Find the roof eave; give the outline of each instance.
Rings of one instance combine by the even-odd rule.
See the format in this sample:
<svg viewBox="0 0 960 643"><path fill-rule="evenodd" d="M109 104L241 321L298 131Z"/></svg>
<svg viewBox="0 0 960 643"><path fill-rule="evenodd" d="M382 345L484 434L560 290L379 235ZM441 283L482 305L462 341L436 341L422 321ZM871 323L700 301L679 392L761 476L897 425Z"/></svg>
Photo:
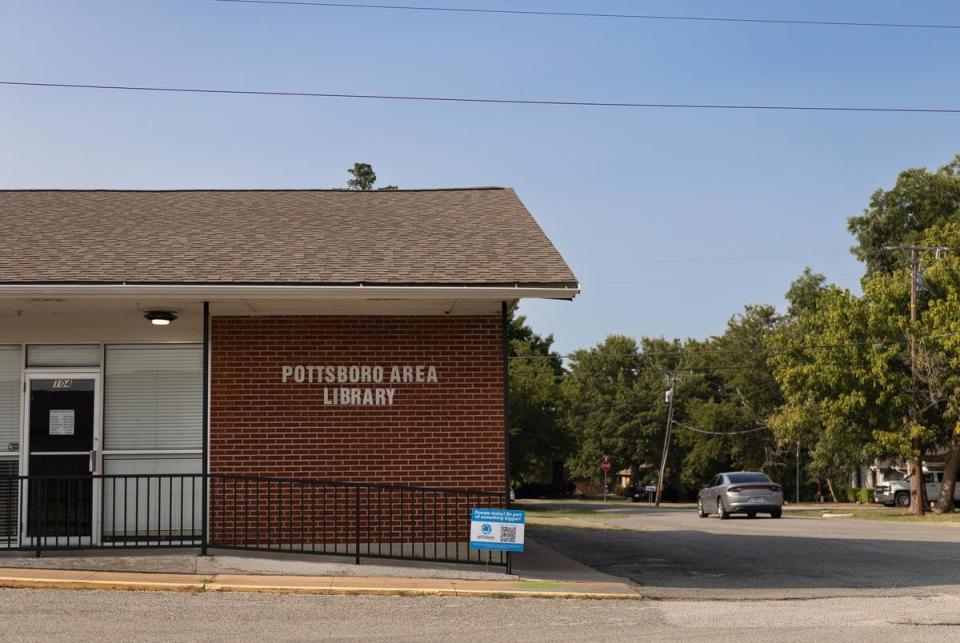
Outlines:
<svg viewBox="0 0 960 643"><path fill-rule="evenodd" d="M198 300L246 299L255 297L259 299L370 299L380 298L403 299L464 299L487 300L548 299L573 300L580 292L580 285L572 283L544 284L454 285L364 285L256 284L147 284L113 283L14 283L0 285L0 296L21 298L58 296L76 298L108 298L155 297L194 298Z"/></svg>

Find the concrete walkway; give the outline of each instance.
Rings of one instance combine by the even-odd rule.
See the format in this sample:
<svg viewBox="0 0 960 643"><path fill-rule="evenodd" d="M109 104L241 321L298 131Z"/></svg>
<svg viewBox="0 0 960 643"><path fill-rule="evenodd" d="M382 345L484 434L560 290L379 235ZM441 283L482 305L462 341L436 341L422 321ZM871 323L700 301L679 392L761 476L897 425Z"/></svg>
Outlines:
<svg viewBox="0 0 960 643"><path fill-rule="evenodd" d="M0 587L14 587L188 591L237 591L283 593L379 595L526 596L532 597L639 598L636 586L629 581L594 570L528 538L523 554L514 554L514 575L503 573L502 568L436 563L424 561L391 561L366 559L358 566L339 558L291 554L220 552L204 557L181 551L137 552L110 551L50 552L39 558L12 552L0 556Z"/></svg>
<svg viewBox="0 0 960 643"><path fill-rule="evenodd" d="M141 572L210 576L221 574L297 576L362 576L475 580L514 580L515 576L507 575L501 567L420 561L377 559L364 558L361 565L356 565L350 557L288 553L223 551L211 550L209 556L201 556L188 550L102 550L48 551L39 558L19 552L6 552L0 555L0 567L97 571Z"/></svg>

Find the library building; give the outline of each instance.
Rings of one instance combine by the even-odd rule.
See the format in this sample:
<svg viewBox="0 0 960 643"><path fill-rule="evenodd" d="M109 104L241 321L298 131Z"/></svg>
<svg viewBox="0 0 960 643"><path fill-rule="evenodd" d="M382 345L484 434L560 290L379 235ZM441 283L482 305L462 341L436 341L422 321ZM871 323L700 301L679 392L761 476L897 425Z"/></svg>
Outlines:
<svg viewBox="0 0 960 643"><path fill-rule="evenodd" d="M230 548L371 557L490 562L490 554L468 550L470 510L509 506L508 367L507 321L513 306L523 298L571 300L580 292L576 277L513 190L501 188L378 191L312 190L186 190L182 191L0 190L0 528L0 548L29 550L152 547Z"/></svg>

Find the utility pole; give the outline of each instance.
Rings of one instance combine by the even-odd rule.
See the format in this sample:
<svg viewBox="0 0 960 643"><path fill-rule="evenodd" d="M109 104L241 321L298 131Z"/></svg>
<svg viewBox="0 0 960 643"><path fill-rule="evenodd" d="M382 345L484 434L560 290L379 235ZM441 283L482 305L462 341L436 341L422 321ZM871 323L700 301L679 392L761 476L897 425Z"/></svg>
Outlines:
<svg viewBox="0 0 960 643"><path fill-rule="evenodd" d="M602 467L603 471L603 502L606 503L607 502L608 488L607 475L608 469L607 465L608 461L607 456L604 456L604 462Z"/></svg>
<svg viewBox="0 0 960 643"><path fill-rule="evenodd" d="M676 383L676 372L671 376L671 386L669 390L666 394L668 405L668 413L664 444L662 452L655 502L655 506L659 507L661 499L663 484L673 421L674 398Z"/></svg>
<svg viewBox="0 0 960 643"><path fill-rule="evenodd" d="M913 400L910 413L913 424L920 423L919 411L916 399L918 395L917 374L916 330L917 316L917 298L920 260L920 254L924 252L934 252L937 258L950 249L942 246L937 247L915 246L886 246L883 250L892 251L910 251L910 329L908 337L910 355L911 377L913 385ZM922 515L926 509L925 488L922 467L922 453L917 457L913 459L913 477L911 481L911 499L912 513ZM913 446L918 453L922 445L916 439Z"/></svg>
<svg viewBox="0 0 960 643"><path fill-rule="evenodd" d="M917 290L919 259L918 248L910 247L910 256L911 285L910 298L910 326L909 341L911 372L911 380L913 384L913 396L914 400L911 405L911 419L915 424L919 420L918 411L915 399L917 395L917 374L915 329L917 318ZM911 499L914 503L913 508L913 513L921 515L925 512L924 483L922 468L922 457L918 457L914 464L914 479L911 483ZM918 445L914 444L915 450Z"/></svg>
<svg viewBox="0 0 960 643"><path fill-rule="evenodd" d="M800 492L800 448L801 444L799 436L796 440L796 493L795 500L796 504L799 504Z"/></svg>

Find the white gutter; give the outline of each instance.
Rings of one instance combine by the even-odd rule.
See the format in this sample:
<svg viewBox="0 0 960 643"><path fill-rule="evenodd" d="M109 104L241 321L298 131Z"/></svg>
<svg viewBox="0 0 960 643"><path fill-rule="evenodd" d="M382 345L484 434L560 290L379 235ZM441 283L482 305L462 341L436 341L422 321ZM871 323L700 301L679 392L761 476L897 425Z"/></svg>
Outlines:
<svg viewBox="0 0 960 643"><path fill-rule="evenodd" d="M457 286L323 286L297 285L195 285L91 284L0 284L0 298L25 298L54 297L77 298L108 298L125 299L135 297L195 298L199 300L253 299L442 299L507 300L526 298L553 299L572 299L580 293L580 287L539 287L517 286L513 287Z"/></svg>

